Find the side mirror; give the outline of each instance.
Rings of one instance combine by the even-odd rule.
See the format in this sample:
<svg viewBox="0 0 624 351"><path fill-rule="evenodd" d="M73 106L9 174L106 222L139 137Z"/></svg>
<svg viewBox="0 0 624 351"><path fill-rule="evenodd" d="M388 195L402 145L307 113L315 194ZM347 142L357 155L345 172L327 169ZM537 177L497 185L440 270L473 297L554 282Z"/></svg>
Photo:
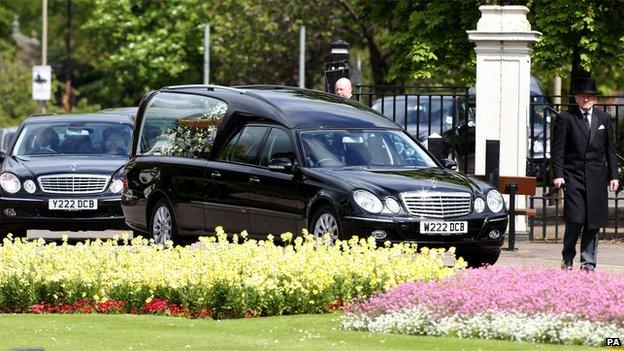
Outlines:
<svg viewBox="0 0 624 351"><path fill-rule="evenodd" d="M441 164L442 163L444 168L446 169L457 170L457 164L454 160L446 158L445 158L441 160Z"/></svg>
<svg viewBox="0 0 624 351"><path fill-rule="evenodd" d="M293 165L291 161L287 158L274 158L276 159L271 159L269 160L269 164L268 166L270 170L275 171L290 171L293 169Z"/></svg>

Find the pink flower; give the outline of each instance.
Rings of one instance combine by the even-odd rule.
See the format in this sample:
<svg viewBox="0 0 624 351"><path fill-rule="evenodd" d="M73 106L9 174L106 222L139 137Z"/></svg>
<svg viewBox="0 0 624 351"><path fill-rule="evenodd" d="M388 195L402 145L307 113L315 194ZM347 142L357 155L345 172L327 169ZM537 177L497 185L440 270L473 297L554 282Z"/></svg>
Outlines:
<svg viewBox="0 0 624 351"><path fill-rule="evenodd" d="M345 307L347 312L372 316L416 306L427 307L433 311L436 317L458 314L471 315L481 312L518 312L530 314L542 313L555 314L571 313L578 318L592 321L611 322L622 325L624 318L624 275L597 271L590 273L541 268L497 267L466 270L446 279L437 281L405 283L387 292L376 295L365 301L352 303Z"/></svg>

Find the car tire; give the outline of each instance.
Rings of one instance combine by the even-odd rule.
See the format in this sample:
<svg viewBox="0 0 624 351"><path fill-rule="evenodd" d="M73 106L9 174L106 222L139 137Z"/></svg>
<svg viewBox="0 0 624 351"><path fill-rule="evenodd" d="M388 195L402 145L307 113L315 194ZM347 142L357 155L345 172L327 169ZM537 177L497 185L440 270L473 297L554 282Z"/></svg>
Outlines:
<svg viewBox="0 0 624 351"><path fill-rule="evenodd" d="M458 257L463 257L467 263L469 267L473 268L477 268L488 265L494 265L497 261L500 255L501 251L499 248L499 250L477 251L462 253L457 254Z"/></svg>
<svg viewBox="0 0 624 351"><path fill-rule="evenodd" d="M166 199L159 199L154 205L151 210L149 232L151 237L157 245L158 244L166 245L167 241L171 240L174 244L178 243L176 222L172 208Z"/></svg>
<svg viewBox="0 0 624 351"><path fill-rule="evenodd" d="M339 219L334 208L330 205L324 205L314 213L310 226L309 231L317 240L323 237L325 233L330 232L330 237L328 243L331 246L336 240L341 238L341 228Z"/></svg>

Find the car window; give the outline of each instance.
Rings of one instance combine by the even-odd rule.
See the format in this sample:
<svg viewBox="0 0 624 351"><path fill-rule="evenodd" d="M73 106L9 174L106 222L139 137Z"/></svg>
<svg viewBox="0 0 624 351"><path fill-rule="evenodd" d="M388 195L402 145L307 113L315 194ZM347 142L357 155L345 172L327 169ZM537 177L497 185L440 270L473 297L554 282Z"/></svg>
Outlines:
<svg viewBox="0 0 624 351"><path fill-rule="evenodd" d="M227 104L219 99L198 95L171 93L159 93L150 100L145 110L139 135L138 155L163 155L194 158L207 158L218 129L227 110Z"/></svg>
<svg viewBox="0 0 624 351"><path fill-rule="evenodd" d="M77 122L69 120L64 122L36 123L26 125L20 132L12 154L16 156L27 155L81 154L116 155L127 157L129 153L129 146L131 138L132 125L124 123L89 122Z"/></svg>
<svg viewBox="0 0 624 351"><path fill-rule="evenodd" d="M301 133L301 138L306 162L309 167L369 167L380 168L387 167L391 168L404 167L437 167L436 163L429 157L423 149L403 132L391 130L322 130L320 131L305 131Z"/></svg>
<svg viewBox="0 0 624 351"><path fill-rule="evenodd" d="M253 164L257 158L261 144L268 129L266 126L247 126L238 133L229 141L221 152L218 158L219 160Z"/></svg>
<svg viewBox="0 0 624 351"><path fill-rule="evenodd" d="M262 155L260 164L265 167L267 167L271 159L286 158L294 164L296 157L288 134L284 130L277 128L273 128L268 136Z"/></svg>

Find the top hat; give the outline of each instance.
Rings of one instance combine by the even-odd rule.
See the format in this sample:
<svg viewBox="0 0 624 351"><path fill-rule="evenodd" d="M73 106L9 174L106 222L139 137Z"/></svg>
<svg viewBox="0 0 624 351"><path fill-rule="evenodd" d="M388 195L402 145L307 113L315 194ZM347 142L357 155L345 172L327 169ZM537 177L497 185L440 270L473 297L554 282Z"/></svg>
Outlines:
<svg viewBox="0 0 624 351"><path fill-rule="evenodd" d="M594 78L577 78L575 81L574 89L573 94L599 94L596 90L596 82Z"/></svg>

